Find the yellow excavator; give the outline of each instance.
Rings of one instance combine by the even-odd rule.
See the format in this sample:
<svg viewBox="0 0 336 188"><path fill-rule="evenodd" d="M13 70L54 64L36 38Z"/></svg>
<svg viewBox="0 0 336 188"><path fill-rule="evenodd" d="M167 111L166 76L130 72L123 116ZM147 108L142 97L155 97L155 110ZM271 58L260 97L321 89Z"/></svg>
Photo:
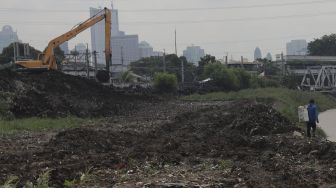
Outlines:
<svg viewBox="0 0 336 188"><path fill-rule="evenodd" d="M47 47L43 53L39 55L37 60L19 60L15 62L18 68L29 71L38 71L53 70L57 70L56 58L54 54L54 49L59 46L63 43L75 37L80 33L94 25L99 22L105 19L105 50L106 66L106 70L109 71L110 67L112 53L111 48L111 12L107 7L103 10L87 20L80 24L76 26L72 29L66 33L50 41Z"/></svg>

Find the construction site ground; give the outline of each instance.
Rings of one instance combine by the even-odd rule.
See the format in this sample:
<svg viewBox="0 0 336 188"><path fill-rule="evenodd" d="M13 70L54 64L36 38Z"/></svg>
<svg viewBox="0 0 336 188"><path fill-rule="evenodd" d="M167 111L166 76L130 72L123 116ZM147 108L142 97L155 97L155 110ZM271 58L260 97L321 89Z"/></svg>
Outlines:
<svg viewBox="0 0 336 188"><path fill-rule="evenodd" d="M57 117L65 115L54 111L68 109L67 114L90 117L94 119L100 110L104 111L102 119L85 123L80 127L61 130L50 130L35 132L23 132L0 136L0 184L4 183L10 176L18 176L20 181L18 186L24 185L26 181L35 182L39 174L50 171L50 187L64 187L64 182L73 182L73 187L239 187L336 187L336 144L321 138L307 139L297 127L270 106L250 100L189 102L171 98L166 100L148 96L116 94L108 89L115 98L105 99L109 103L128 104L124 107L116 106L105 109L103 104L97 106L89 106L87 111L80 110L80 106L73 111L65 105L58 108L61 102L50 102L51 90L63 101L68 101L85 90L93 95L87 98L83 94L80 99L87 104L89 99L99 101L98 97L106 95L98 92L106 89L97 86L89 91L86 87L92 82L83 84L81 78L74 82L63 80L52 84L64 82L77 93L63 89L42 89L46 85L37 79L30 76L24 79L15 75L12 80L2 81L11 87L3 87L2 91L9 93L12 101L22 101L20 94L29 91L44 97L46 104L55 104L53 113L45 110L35 115L53 116ZM9 109L14 116L31 118L33 111L19 110ZM91 114L90 107L100 109ZM68 98L62 98L61 93L65 91ZM83 183L83 174L90 177ZM23 91L16 93L18 87ZM85 88L80 91L73 88Z"/></svg>

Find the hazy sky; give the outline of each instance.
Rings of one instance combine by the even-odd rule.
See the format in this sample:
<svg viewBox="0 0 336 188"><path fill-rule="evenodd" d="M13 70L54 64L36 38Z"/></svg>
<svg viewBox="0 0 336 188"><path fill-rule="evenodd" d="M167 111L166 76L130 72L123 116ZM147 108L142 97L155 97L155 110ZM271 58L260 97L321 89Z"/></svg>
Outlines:
<svg viewBox="0 0 336 188"><path fill-rule="evenodd" d="M174 29L176 28L178 35L178 49L179 55L189 44L200 45L208 53L221 58L227 53L237 59L242 55L252 60L255 46L260 46L264 57L268 51L274 55L285 50L286 42L293 39L305 39L309 41L325 34L336 33L336 0L213 0L114 0L114 5L119 11L120 29L129 34L138 34L140 41L144 40L149 42L157 51L165 49L169 52L174 52ZM20 39L40 49L44 49L49 40L67 31L80 22L86 20L89 16L89 7L110 6L111 1L103 0L1 0L0 9L0 27L9 23L17 31ZM90 43L90 37L88 31L69 41L71 47L77 42Z"/></svg>

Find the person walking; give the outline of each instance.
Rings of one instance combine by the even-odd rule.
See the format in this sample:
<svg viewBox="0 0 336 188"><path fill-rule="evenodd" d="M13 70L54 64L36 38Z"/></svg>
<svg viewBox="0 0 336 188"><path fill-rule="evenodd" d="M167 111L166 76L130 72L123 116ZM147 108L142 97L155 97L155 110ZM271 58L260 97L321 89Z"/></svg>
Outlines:
<svg viewBox="0 0 336 188"><path fill-rule="evenodd" d="M317 105L316 105L314 100L312 98L309 103L307 108L309 121L307 123L307 135L310 139L311 135L311 129L312 131L312 136L315 137L316 127L317 126L316 123L319 123L318 114Z"/></svg>

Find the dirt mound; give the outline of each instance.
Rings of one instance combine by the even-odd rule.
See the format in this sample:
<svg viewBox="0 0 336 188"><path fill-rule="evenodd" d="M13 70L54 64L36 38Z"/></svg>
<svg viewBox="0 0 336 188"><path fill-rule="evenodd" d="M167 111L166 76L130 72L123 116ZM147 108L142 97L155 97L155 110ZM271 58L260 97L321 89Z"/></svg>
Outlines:
<svg viewBox="0 0 336 188"><path fill-rule="evenodd" d="M108 152L119 153L117 155L140 160L151 158L156 158L158 163L171 163L178 164L182 162L190 162L189 157L194 158L195 156L202 157L211 157L230 156L238 147L253 147L261 143L257 140L252 141L250 130L254 130L253 135L271 135L275 133L288 133L298 129L295 126L270 107L263 105L240 104L241 109L234 108L235 105L213 107L194 112L182 114L176 117L174 122L162 125L145 133L129 132L117 132L113 130L96 130L79 128L59 133L48 145L49 148L54 148L55 151L62 150L70 151L77 154L82 154L87 152L94 153ZM251 115L247 116L243 119L241 114L245 113L246 111L250 111ZM267 118L260 118L266 114L270 117Z"/></svg>
<svg viewBox="0 0 336 188"><path fill-rule="evenodd" d="M79 77L67 75L54 71L40 73L38 74L16 73L8 71L0 71L0 91L12 94L11 95L11 101L9 109L16 117L45 116L55 117L73 115L81 117L94 116L107 116L124 113L130 109L134 108L136 103L140 97L136 96L128 96L117 92L110 88L102 86L94 81Z"/></svg>
<svg viewBox="0 0 336 188"><path fill-rule="evenodd" d="M242 131L247 135L264 135L284 133L291 132L297 129L289 120L285 118L278 112L269 106L261 104L257 105L242 105L242 110L239 111L232 125L233 128Z"/></svg>
<svg viewBox="0 0 336 188"><path fill-rule="evenodd" d="M172 182L186 182L187 187L191 187L197 183L203 184L209 182L217 187L316 187L336 183L336 176L334 172L336 159L336 144L320 140L309 140L295 136L292 131L299 130L286 119L269 106L246 101L228 103L224 105L212 105L194 109L174 116L167 122L158 121L154 123L143 117L135 117L136 126L141 125L140 129L132 129L127 120L121 127L119 123L113 123L99 127L82 127L63 131L37 149L29 152L4 153L0 157L0 182L6 180L1 178L10 174L19 175L22 181L31 180L43 169L52 169L51 184L55 187L62 187L65 179L80 178L80 173L89 168L98 169L104 186L112 187L117 180L112 172L122 172L127 174L128 180L123 176L120 181L129 181L134 188L135 182L143 181L144 177L152 178L153 187L160 187L154 178L156 170L163 173L163 182L167 184L167 177ZM163 106L162 111L158 110L153 116L169 115ZM169 166L173 169L183 169L183 173L171 171L167 172ZM215 180L203 178L217 173ZM177 178L178 174L182 174L183 180ZM204 179L195 179L197 175ZM138 124L141 120L143 124ZM148 125L153 123L153 127ZM138 173L137 177L134 173Z"/></svg>

